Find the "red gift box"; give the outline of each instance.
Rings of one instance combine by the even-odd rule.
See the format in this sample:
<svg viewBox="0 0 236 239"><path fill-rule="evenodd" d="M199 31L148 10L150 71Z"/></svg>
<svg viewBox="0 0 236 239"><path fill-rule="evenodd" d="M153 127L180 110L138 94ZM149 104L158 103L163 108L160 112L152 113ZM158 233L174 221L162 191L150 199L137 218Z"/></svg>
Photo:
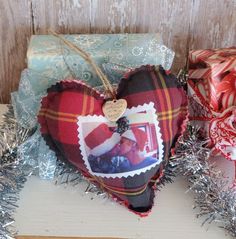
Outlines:
<svg viewBox="0 0 236 239"><path fill-rule="evenodd" d="M202 128L203 133L211 139L212 147L215 151L223 154L227 159L236 160L236 50L235 46L230 48L217 49L197 50L191 51L189 55L189 74L188 85L189 103L190 119L193 124Z"/></svg>

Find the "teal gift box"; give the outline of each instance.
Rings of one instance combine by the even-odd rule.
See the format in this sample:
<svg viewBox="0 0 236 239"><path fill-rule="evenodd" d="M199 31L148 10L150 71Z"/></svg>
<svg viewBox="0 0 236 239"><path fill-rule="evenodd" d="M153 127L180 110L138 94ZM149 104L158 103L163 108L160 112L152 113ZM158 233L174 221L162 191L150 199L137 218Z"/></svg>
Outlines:
<svg viewBox="0 0 236 239"><path fill-rule="evenodd" d="M64 38L71 42L82 49L87 52L99 67L102 68L104 64L109 63L115 64L132 68L145 64L162 65L166 69L170 68L174 56L173 52L163 45L159 34L93 34L89 35L64 35ZM29 46L27 54L28 68L41 74L46 77L52 77L58 79L62 79L70 77L82 79L83 80L92 86L97 86L102 84L89 64L76 52L67 47L59 38L49 35L39 35L37 36L32 36Z"/></svg>
<svg viewBox="0 0 236 239"><path fill-rule="evenodd" d="M46 94L47 88L59 81L68 78L80 79L92 87L101 86L101 81L88 63L76 52L68 47L57 37L50 35L35 35L31 37L27 53L27 57L28 69L25 69L22 73L18 91L12 93L12 102L17 119L24 127L32 127L37 124L36 117L39 107L41 98ZM104 72L113 84L117 83L124 72L131 68L137 67L141 65L149 64L154 65L162 65L166 70L170 69L175 53L163 45L159 34L99 34L81 35L77 35L63 35L63 37L88 53L95 62Z"/></svg>

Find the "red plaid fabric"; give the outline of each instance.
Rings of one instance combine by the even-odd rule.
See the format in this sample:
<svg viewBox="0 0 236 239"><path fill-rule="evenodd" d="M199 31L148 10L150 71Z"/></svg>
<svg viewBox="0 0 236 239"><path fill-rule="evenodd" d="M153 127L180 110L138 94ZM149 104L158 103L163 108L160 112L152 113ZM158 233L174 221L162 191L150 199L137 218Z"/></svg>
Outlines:
<svg viewBox="0 0 236 239"><path fill-rule="evenodd" d="M77 167L83 174L87 178L105 190L120 202L125 205L131 210L143 216L149 212L153 204L155 182L160 176L163 168L168 160L170 153L170 149L174 146L176 141L182 132L187 113L187 98L183 89L178 85L175 76L168 74L161 67L147 66L143 66L128 73L122 78L117 91L117 99L123 98L127 100L128 108L133 107L147 103L154 102L158 117L159 123L164 145L164 157L163 164L156 166L145 172L131 177L113 178L104 178L91 175L88 171L85 165L81 154L78 136L78 132L77 117L89 115L103 115L102 110L104 99L98 92L79 81L69 80L62 81L48 89L48 95L43 98L38 120L41 126L41 132L48 145L56 152L58 157L71 163Z"/></svg>

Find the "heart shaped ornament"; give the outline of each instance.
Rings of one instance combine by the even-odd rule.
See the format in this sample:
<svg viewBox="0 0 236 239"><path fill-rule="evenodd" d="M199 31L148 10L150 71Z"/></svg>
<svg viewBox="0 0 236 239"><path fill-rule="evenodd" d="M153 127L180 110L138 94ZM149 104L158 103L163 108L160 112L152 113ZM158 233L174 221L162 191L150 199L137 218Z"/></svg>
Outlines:
<svg viewBox="0 0 236 239"><path fill-rule="evenodd" d="M127 107L127 103L126 100L122 99L120 99L118 100L106 101L103 106L102 109L105 116L108 120L112 122L116 122L124 113Z"/></svg>
<svg viewBox="0 0 236 239"><path fill-rule="evenodd" d="M127 73L121 80L117 91L116 102L110 101L106 102L103 95L94 89L77 80L64 80L49 88L47 96L43 98L38 118L41 128L41 132L48 146L57 153L58 158L73 164L87 179L105 191L117 201L143 217L152 209L155 188L163 174L163 170L168 161L171 149L183 131L186 120L187 110L187 98L184 90L178 85L177 80L173 75L167 75L163 68L151 66L142 66Z"/></svg>

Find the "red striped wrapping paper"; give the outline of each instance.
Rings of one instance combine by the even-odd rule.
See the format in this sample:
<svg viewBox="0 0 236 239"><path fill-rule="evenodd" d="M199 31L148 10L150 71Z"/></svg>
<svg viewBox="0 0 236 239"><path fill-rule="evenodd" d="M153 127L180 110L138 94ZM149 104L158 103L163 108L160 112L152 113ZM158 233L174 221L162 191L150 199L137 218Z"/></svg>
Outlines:
<svg viewBox="0 0 236 239"><path fill-rule="evenodd" d="M229 160L236 160L236 47L231 47L231 48L196 50L190 52L189 57L189 72L188 87L189 101L190 119L193 124L201 127L203 133L210 137L213 150L222 154Z"/></svg>

